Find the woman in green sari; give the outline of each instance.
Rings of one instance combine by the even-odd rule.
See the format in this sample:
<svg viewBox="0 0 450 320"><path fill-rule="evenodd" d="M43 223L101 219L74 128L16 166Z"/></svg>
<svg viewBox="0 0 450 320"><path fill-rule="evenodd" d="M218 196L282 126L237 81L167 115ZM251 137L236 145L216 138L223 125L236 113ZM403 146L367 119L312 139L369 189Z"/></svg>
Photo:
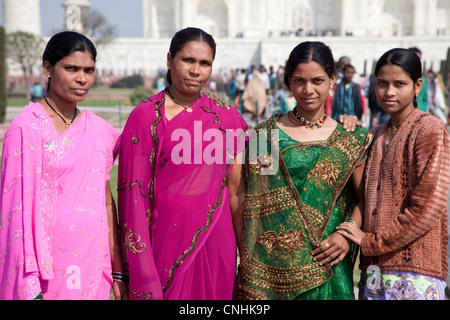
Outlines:
<svg viewBox="0 0 450 320"><path fill-rule="evenodd" d="M362 179L367 149L373 137L365 128L358 127L352 133L324 113L324 104L336 80L336 73L333 56L329 47L320 42L305 42L298 45L291 53L285 67L285 83L290 89L297 102L296 108L284 115L276 115L256 127L247 148L245 170L247 190L243 212L243 233L240 245L240 259L238 293L238 299L313 299L317 300L336 299L354 299L352 274L354 250L346 239L334 229L346 219L361 227L363 207L363 190Z"/></svg>

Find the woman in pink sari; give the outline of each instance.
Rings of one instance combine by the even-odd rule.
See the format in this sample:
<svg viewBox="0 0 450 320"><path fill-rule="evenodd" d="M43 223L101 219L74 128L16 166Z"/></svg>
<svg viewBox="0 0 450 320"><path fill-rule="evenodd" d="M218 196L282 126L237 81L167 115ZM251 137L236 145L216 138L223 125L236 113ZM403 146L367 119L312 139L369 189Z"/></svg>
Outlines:
<svg viewBox="0 0 450 320"><path fill-rule="evenodd" d="M106 122L88 111L78 111L76 104L84 100L95 79L96 49L89 39L75 32L61 32L50 39L43 56L43 70L49 80L47 96L42 101L28 104L21 114L15 118L5 135L1 165L0 232L0 299L19 299L24 300L39 299L50 300L109 299L113 281L113 272L122 272L122 264L118 248L117 223L114 219L114 206L109 186L109 172L113 164L113 150L119 133ZM116 299L127 295L125 284L115 281L114 292Z"/></svg>
<svg viewBox="0 0 450 320"><path fill-rule="evenodd" d="M239 133L243 133L247 126L237 110L209 94L201 93L212 72L212 65L215 54L215 43L212 37L201 29L189 28L180 31L173 37L167 58L169 87L144 101L134 109L128 120L121 137L121 148L119 158L119 222L125 263L129 273L129 299L159 299L198 300L233 299L236 273L236 237L234 229L240 230L239 223L235 218L241 197L246 192L238 184L241 167L235 159L245 146L235 138Z"/></svg>

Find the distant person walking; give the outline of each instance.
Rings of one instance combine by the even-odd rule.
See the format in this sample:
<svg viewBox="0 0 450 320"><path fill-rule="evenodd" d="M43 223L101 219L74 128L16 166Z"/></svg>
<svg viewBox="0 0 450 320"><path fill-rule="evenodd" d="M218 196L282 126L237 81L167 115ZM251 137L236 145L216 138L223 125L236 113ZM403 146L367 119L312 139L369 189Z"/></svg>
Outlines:
<svg viewBox="0 0 450 320"><path fill-rule="evenodd" d="M30 89L31 99L32 102L35 102L43 98L44 96L44 91L42 86L40 83L36 82Z"/></svg>
<svg viewBox="0 0 450 320"><path fill-rule="evenodd" d="M355 69L351 64L346 64L343 69L343 78L341 82L337 85L333 99L332 106L332 115L333 119L338 120L341 115L355 115L361 122L364 111L365 103L364 98L361 93L361 88L358 83L353 82L353 77L355 73Z"/></svg>

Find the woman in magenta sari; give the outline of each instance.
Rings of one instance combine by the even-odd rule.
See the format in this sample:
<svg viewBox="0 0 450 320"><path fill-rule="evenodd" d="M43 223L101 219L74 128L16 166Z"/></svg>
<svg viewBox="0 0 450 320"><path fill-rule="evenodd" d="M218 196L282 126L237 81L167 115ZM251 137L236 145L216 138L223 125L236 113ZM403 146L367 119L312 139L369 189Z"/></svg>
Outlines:
<svg viewBox="0 0 450 320"><path fill-rule="evenodd" d="M215 40L201 29L188 28L180 31L173 37L167 58L169 86L163 91L143 101L130 115L121 137L121 148L119 156L119 221L124 263L129 273L129 299L178 299L195 300L232 299L235 285L236 269L236 237L234 229L239 230L239 222L234 219L240 197L246 192L238 184L241 167L234 158L245 147L233 138L246 129L247 125L235 108L229 106L212 95L200 92L211 75L215 49Z"/></svg>
<svg viewBox="0 0 450 320"><path fill-rule="evenodd" d="M30 102L14 120L5 135L1 167L0 228L0 299L17 299L26 300L37 299L52 300L109 299L114 277L113 272L122 272L122 264L118 246L117 223L114 219L115 211L109 185L109 172L113 164L113 150L119 133L106 122L88 111L80 111L76 107L86 96L95 79L96 49L90 40L76 32L63 32L51 37L43 56L43 70L49 80L47 96L37 103ZM116 281L113 290L116 298L127 297L126 284Z"/></svg>

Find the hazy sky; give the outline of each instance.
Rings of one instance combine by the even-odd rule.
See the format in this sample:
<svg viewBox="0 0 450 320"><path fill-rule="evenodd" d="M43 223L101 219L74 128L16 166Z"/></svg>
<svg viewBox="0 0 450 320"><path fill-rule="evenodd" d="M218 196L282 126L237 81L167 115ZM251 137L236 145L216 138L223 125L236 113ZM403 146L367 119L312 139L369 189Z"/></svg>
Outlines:
<svg viewBox="0 0 450 320"><path fill-rule="evenodd" d="M142 4L141 0L89 0L91 7L96 9L104 15L111 25L116 26L117 35L120 37L142 37L143 33L142 26ZM66 0L35 0L40 2L42 35L49 36L61 30L64 25L64 10L62 3ZM3 25L3 0L0 0L0 24Z"/></svg>

